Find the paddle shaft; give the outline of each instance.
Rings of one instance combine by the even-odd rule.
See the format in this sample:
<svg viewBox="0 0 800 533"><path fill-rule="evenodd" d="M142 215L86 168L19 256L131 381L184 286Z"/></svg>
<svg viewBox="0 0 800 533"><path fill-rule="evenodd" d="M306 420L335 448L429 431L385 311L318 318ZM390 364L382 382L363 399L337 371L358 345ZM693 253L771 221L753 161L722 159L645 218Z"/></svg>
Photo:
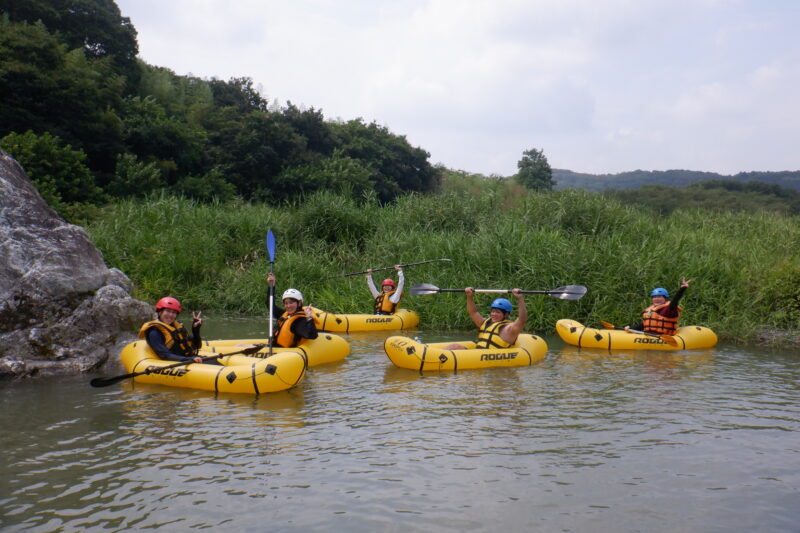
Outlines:
<svg viewBox="0 0 800 533"><path fill-rule="evenodd" d="M564 292L569 293L569 291L547 290L520 290L519 292L522 294L550 294L558 292L559 293ZM473 289L473 293L512 293L514 290L506 289ZM439 288L437 292L465 292L465 289L447 289Z"/></svg>
<svg viewBox="0 0 800 533"><path fill-rule="evenodd" d="M424 264L433 262L444 261L452 261L451 259L445 258L435 259L396 265L402 268L410 266ZM370 270L366 270L364 271L356 272L340 275L335 277L347 277L361 274L365 274L370 273ZM371 269L371 272L374 272L393 269L396 267L392 266L390 267L383 267Z"/></svg>
<svg viewBox="0 0 800 533"><path fill-rule="evenodd" d="M659 334L637 330L632 329L628 328L626 331L631 333L640 334L647 336L658 338L671 345L676 346L678 345L677 339L676 341L673 336L664 334ZM614 330L623 329L625 328L618 328L612 324L605 322L601 321L601 325L605 328Z"/></svg>
<svg viewBox="0 0 800 533"><path fill-rule="evenodd" d="M273 322L274 300L274 285L269 283L269 325L268 348L269 356L272 356L273 344ZM275 254L275 240L271 229L267 232L266 245L270 260L270 274L273 273Z"/></svg>

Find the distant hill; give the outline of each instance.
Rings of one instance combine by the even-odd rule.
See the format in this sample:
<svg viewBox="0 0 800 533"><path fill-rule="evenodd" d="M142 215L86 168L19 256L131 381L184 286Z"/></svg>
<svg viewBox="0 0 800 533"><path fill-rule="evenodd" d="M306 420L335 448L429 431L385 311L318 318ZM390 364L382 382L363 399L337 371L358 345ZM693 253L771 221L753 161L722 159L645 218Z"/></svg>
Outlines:
<svg viewBox="0 0 800 533"><path fill-rule="evenodd" d="M800 191L800 171L758 172L744 172L733 175L724 175L716 173L684 170L650 171L638 170L614 174L595 174L579 173L562 169L552 169L554 179L556 183L555 189L566 189L571 188L588 190L597 192L612 189L620 190L629 189L636 189L646 185L663 185L677 187L685 187L697 182L716 180L731 180L745 182L757 181L777 185L784 188Z"/></svg>

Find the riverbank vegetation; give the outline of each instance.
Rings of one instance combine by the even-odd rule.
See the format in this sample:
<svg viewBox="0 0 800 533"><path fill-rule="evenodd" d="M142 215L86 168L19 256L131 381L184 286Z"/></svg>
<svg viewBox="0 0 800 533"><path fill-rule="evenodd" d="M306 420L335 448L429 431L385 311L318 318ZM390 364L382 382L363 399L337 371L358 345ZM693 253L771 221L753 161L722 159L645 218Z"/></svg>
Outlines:
<svg viewBox="0 0 800 533"><path fill-rule="evenodd" d="M410 194L384 206L370 193L360 199L321 190L283 207L237 201L206 203L163 195L146 199L127 199L106 207L88 229L110 266L120 268L134 280L136 297L152 302L167 293L182 299L186 308L253 314L265 313L265 279L269 266L264 241L267 229L273 229L277 242L276 272L280 291L290 286L299 288L314 306L333 312L370 312L372 302L363 276L336 277L346 273L436 258L454 260L407 268L407 291L416 283L432 283L443 288L550 289L563 284L582 284L590 289L583 299L573 302L528 295L529 331L551 335L557 319L568 317L596 326L602 320L618 324L631 324L648 303L647 293L657 285L676 291L682 275L694 280L684 301L683 323L709 326L726 339L752 339L758 328L800 330L800 218L791 216L680 209L661 217L593 193L577 190L532 192L509 180L488 180L451 172L445 179L445 192L433 195ZM408 293L402 304L421 313L423 327L471 329L462 295L449 293L411 297ZM493 296L480 294L476 300L484 310ZM388 271L376 274L376 280L389 275Z"/></svg>
<svg viewBox="0 0 800 533"><path fill-rule="evenodd" d="M432 192L439 188L440 171L429 162L429 154L385 126L359 118L326 120L321 110L270 101L250 78L208 79L177 75L168 69L150 65L139 59L135 28L112 0L87 0L79 6L50 2L0 1L0 146L17 159L51 206L69 221L82 223L89 219L97 207L121 198L140 197L160 190L202 201L243 199L276 204L322 189L356 197L370 191L383 203L407 192ZM69 173L60 163L69 163Z"/></svg>

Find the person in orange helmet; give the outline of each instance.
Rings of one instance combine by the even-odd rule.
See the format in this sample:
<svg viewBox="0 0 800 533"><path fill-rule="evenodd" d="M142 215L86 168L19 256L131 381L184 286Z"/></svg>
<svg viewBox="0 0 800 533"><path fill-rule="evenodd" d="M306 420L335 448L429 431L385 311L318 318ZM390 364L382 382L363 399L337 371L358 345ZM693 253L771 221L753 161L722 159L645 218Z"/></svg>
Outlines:
<svg viewBox="0 0 800 533"><path fill-rule="evenodd" d="M200 329L202 325L201 312L192 312L192 333L190 334L182 324L176 320L182 310L180 302L175 298L167 296L160 299L155 306L156 313L158 318L142 325L138 334L138 338L145 339L149 346L160 358L173 361L203 363L203 358L197 355L201 342ZM215 361L213 363L220 364Z"/></svg>
<svg viewBox="0 0 800 533"><path fill-rule="evenodd" d="M368 286L375 300L374 307L374 314L381 315L389 315L395 313L403 294L404 280L403 268L399 265L395 265L395 269L398 273L398 280L397 284L390 278L384 279L381 285L382 290L378 291L374 283L372 276L372 269L368 269L366 276Z"/></svg>

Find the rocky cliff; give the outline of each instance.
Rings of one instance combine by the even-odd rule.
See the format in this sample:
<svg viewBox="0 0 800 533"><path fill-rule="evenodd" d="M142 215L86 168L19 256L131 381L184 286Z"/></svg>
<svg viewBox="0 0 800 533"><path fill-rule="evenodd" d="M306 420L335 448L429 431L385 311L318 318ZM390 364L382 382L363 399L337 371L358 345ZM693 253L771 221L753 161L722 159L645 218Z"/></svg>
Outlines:
<svg viewBox="0 0 800 533"><path fill-rule="evenodd" d="M65 222L45 203L21 167L10 155L0 149L0 378L79 373L98 368L111 358L114 362L122 345L132 340L139 325L152 317L152 308L144 302L133 299L130 295L132 283L120 270L107 267L101 254L92 243L83 228Z"/></svg>

